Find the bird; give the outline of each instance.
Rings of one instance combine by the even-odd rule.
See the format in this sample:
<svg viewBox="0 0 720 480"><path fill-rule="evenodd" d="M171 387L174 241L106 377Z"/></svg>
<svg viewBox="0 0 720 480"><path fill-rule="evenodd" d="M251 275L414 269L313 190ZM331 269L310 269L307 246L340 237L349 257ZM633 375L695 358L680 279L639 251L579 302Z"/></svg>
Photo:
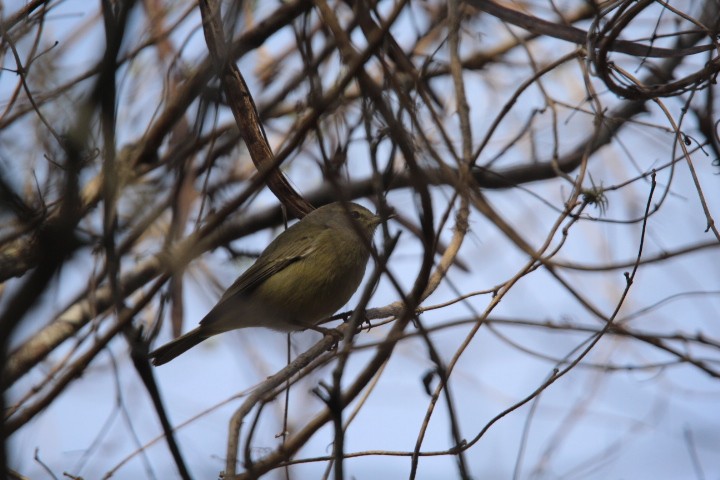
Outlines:
<svg viewBox="0 0 720 480"><path fill-rule="evenodd" d="M350 202L335 202L315 209L276 237L265 249L251 266L238 277L194 329L147 354L155 366L163 365L210 337L227 331L249 327L264 327L280 331L294 331L313 327L333 314L349 300L361 283L370 255L370 248L374 232L383 219L361 205Z"/></svg>

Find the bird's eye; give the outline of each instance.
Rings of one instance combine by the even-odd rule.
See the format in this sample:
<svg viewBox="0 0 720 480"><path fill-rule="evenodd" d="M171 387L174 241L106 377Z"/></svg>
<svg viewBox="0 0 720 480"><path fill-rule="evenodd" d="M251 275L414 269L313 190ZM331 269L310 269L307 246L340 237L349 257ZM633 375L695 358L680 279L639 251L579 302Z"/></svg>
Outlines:
<svg viewBox="0 0 720 480"><path fill-rule="evenodd" d="M352 211L350 214L352 218L357 219L361 218L360 217L360 212L356 211Z"/></svg>

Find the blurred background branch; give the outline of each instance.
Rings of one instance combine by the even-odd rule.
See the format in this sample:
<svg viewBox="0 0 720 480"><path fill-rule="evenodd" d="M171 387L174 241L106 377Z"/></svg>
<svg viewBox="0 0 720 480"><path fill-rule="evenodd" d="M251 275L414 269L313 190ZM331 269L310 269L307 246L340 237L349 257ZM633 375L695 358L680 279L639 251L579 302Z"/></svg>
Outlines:
<svg viewBox="0 0 720 480"><path fill-rule="evenodd" d="M720 469L714 450L720 425L706 414L720 392L718 237L720 146L717 88L720 15L718 1L680 2L408 1L170 2L159 0L100 2L94 6L37 0L2 4L1 11L0 156L0 343L4 408L2 469L16 476L66 472L74 476L209 477L224 471L228 478L370 476L377 460L395 477L427 478L451 468L457 477L604 478L617 474L686 477ZM283 335L259 330L228 333L162 369L144 370L142 349L191 329L244 267L291 220L332 201L358 199L369 207L398 214L375 239L375 268L343 313L342 342L310 332L292 334L289 364ZM171 424L178 442L160 448ZM88 426L66 423L83 415Z"/></svg>

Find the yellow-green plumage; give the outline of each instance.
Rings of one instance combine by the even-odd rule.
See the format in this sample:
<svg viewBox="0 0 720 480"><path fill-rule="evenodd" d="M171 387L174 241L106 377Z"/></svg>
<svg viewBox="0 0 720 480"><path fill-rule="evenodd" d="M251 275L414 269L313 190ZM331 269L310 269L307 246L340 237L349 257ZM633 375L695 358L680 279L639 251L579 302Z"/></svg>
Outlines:
<svg viewBox="0 0 720 480"><path fill-rule="evenodd" d="M361 282L370 253L368 248L380 218L358 204L337 202L322 207L310 213L273 240L253 264L227 290L216 305L200 322L200 326L150 353L154 365L164 364L212 335L240 328L259 326L285 331L297 330L313 326L331 315L348 301Z"/></svg>

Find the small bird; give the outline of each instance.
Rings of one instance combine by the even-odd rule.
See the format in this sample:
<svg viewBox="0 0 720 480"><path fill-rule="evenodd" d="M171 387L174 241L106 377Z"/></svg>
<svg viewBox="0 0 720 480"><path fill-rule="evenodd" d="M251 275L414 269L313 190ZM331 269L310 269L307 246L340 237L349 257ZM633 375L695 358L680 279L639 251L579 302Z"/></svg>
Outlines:
<svg viewBox="0 0 720 480"><path fill-rule="evenodd" d="M335 202L314 210L275 238L248 269L228 288L214 307L200 322L198 327L153 351L148 355L156 366L166 363L213 335L244 327L265 327L281 331L292 331L312 327L335 312L349 300L362 280L370 254L369 248L374 232L383 219L356 203Z"/></svg>

